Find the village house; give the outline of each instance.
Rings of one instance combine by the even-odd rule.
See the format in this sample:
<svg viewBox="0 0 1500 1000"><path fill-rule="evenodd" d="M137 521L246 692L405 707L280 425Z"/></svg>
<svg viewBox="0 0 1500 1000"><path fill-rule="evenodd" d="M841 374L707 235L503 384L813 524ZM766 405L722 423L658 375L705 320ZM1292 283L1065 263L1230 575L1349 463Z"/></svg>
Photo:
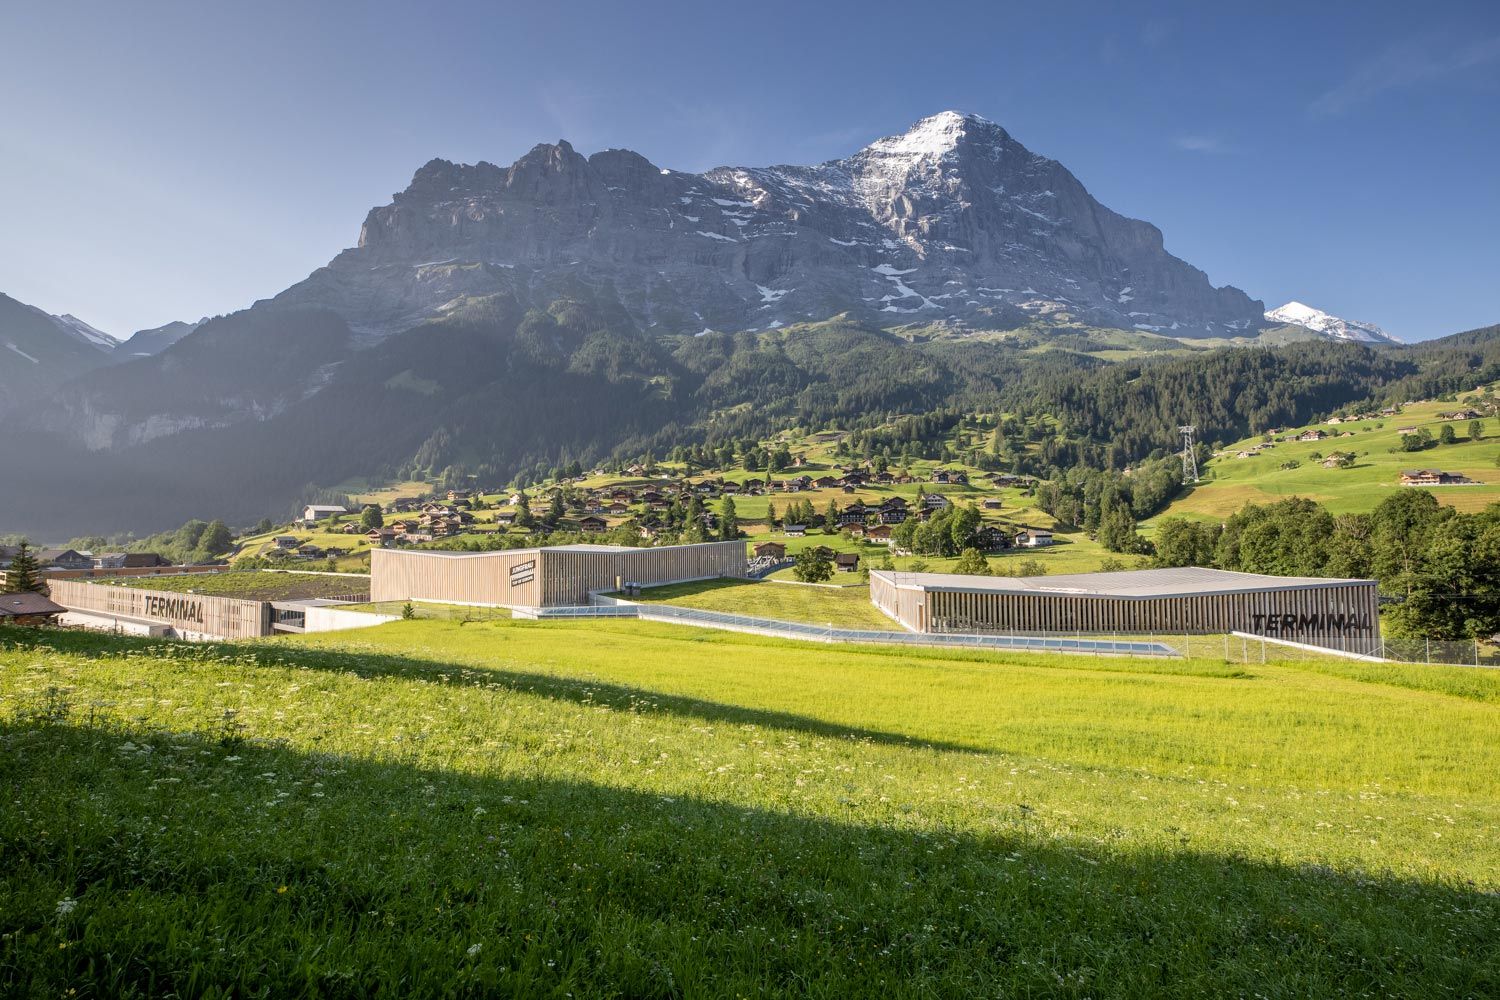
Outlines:
<svg viewBox="0 0 1500 1000"><path fill-rule="evenodd" d="M836 524L840 527L855 524L863 524L870 511L861 503L857 501L838 511L835 518Z"/></svg>
<svg viewBox="0 0 1500 1000"><path fill-rule="evenodd" d="M461 500L469 500L473 494L471 490L463 489L449 489L446 494L447 499L451 502L455 502Z"/></svg>
<svg viewBox="0 0 1500 1000"><path fill-rule="evenodd" d="M303 525L310 525L320 520L343 515L348 513L347 509L340 505L306 505L303 510L302 521Z"/></svg>
<svg viewBox="0 0 1500 1000"><path fill-rule="evenodd" d="M865 530L864 536L866 540L878 544L890 545L893 538L893 529L887 524L880 524Z"/></svg>
<svg viewBox="0 0 1500 1000"><path fill-rule="evenodd" d="M807 530L807 526L803 524L786 524L784 527L784 533L789 537L805 537Z"/></svg>
<svg viewBox="0 0 1500 1000"><path fill-rule="evenodd" d="M928 512L939 510L949 506L950 502L946 497L941 494L932 493L923 495L923 506Z"/></svg>
<svg viewBox="0 0 1500 1000"><path fill-rule="evenodd" d="M1299 435L1297 440L1303 442L1309 442L1322 440L1326 436L1326 432L1320 429L1314 428L1306 431Z"/></svg>
<svg viewBox="0 0 1500 1000"><path fill-rule="evenodd" d="M585 533L602 533L608 530L608 523L604 518L592 515L581 517L578 522L580 530Z"/></svg>
<svg viewBox="0 0 1500 1000"><path fill-rule="evenodd" d="M786 557L786 548L783 543L772 541L767 541L756 544L752 549L756 558L770 558L779 561Z"/></svg>
<svg viewBox="0 0 1500 1000"><path fill-rule="evenodd" d="M1008 549L1012 546L1012 537L1006 529L991 525L986 525L978 529L975 534L975 540L978 547L985 551L992 551Z"/></svg>
<svg viewBox="0 0 1500 1000"><path fill-rule="evenodd" d="M1471 409L1461 409L1456 411L1441 413L1437 415L1440 420L1450 421L1479 419L1483 416L1478 411Z"/></svg>
<svg viewBox="0 0 1500 1000"><path fill-rule="evenodd" d="M1003 502L1002 498L988 497L983 499L982 506L985 510L999 510L1003 508Z"/></svg>
<svg viewBox="0 0 1500 1000"><path fill-rule="evenodd" d="M280 536L275 536L272 540L273 545L278 549L287 550L293 550L300 544L300 540L294 536L284 535Z"/></svg>
<svg viewBox="0 0 1500 1000"><path fill-rule="evenodd" d="M1398 484L1405 486L1475 485L1475 481L1461 473L1453 473L1430 469L1426 470L1417 470L1401 471Z"/></svg>
<svg viewBox="0 0 1500 1000"><path fill-rule="evenodd" d="M37 561L40 566L67 570L88 569L94 568L94 562L91 554L71 549L48 548L39 550L36 554Z"/></svg>
<svg viewBox="0 0 1500 1000"><path fill-rule="evenodd" d="M832 476L823 476L817 478L812 481L812 486L819 489L830 489L839 487L846 484L837 478Z"/></svg>
<svg viewBox="0 0 1500 1000"><path fill-rule="evenodd" d="M1042 529L1031 528L1018 532L1015 537L1015 546L1023 548L1035 548L1049 546L1054 541L1052 532Z"/></svg>
<svg viewBox="0 0 1500 1000"><path fill-rule="evenodd" d="M95 556L95 570L145 570L172 564L153 552L105 552Z"/></svg>
<svg viewBox="0 0 1500 1000"><path fill-rule="evenodd" d="M857 553L837 553L834 558L834 567L837 572L853 573L859 569L860 557Z"/></svg>
<svg viewBox="0 0 1500 1000"><path fill-rule="evenodd" d="M10 624L32 626L56 624L58 616L68 611L42 594L34 592L0 594L0 620Z"/></svg>
<svg viewBox="0 0 1500 1000"><path fill-rule="evenodd" d="M365 535L372 545L381 546L391 545L395 542L397 534L395 528L385 527L377 527L369 530ZM433 530L433 535L438 534L437 530Z"/></svg>

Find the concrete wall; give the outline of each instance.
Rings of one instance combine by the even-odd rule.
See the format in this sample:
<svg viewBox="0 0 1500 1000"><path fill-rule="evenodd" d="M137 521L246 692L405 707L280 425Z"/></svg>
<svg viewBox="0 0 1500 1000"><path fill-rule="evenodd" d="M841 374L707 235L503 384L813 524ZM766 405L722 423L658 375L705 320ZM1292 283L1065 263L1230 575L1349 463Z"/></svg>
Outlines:
<svg viewBox="0 0 1500 1000"><path fill-rule="evenodd" d="M348 630L371 627L399 620L399 616L380 615L344 610L333 607L308 606L305 612L305 633Z"/></svg>

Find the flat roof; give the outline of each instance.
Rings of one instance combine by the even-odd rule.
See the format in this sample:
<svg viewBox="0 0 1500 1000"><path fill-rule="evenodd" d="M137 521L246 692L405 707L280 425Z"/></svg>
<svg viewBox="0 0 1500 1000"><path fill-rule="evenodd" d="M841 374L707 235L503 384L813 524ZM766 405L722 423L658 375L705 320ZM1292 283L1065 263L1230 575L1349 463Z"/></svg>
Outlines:
<svg viewBox="0 0 1500 1000"><path fill-rule="evenodd" d="M381 552L449 558L479 558L545 552L621 553L659 551L670 549L683 549L736 543L717 541L669 546L633 546L579 543L554 546L468 551L413 549L380 549ZM744 544L742 539L738 544Z"/></svg>
<svg viewBox="0 0 1500 1000"><path fill-rule="evenodd" d="M1008 593L1042 596L1078 596L1138 599L1216 595L1375 584L1374 580L1292 577L1245 573L1198 567L1171 568L1030 577L980 576L955 574L872 571L872 575L887 578L897 587L930 591L954 591Z"/></svg>

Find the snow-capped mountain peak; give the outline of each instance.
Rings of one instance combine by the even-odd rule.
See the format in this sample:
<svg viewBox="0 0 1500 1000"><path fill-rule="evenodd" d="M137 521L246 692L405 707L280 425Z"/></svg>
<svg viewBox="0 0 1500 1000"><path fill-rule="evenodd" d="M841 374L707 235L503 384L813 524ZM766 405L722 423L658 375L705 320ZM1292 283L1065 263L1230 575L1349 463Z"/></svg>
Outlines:
<svg viewBox="0 0 1500 1000"><path fill-rule="evenodd" d="M64 329L105 351L112 351L119 345L120 341L86 322L70 314L52 315L51 319Z"/></svg>
<svg viewBox="0 0 1500 1000"><path fill-rule="evenodd" d="M1371 343L1401 343L1398 339L1371 323L1344 319L1297 301L1292 301L1265 313L1266 319L1273 322L1299 325L1334 339Z"/></svg>
<svg viewBox="0 0 1500 1000"><path fill-rule="evenodd" d="M909 128L906 132L876 140L867 149L873 152L892 156L918 158L923 157L940 157L952 151L965 134L965 126L971 121L981 121L975 117L949 110L922 119Z"/></svg>

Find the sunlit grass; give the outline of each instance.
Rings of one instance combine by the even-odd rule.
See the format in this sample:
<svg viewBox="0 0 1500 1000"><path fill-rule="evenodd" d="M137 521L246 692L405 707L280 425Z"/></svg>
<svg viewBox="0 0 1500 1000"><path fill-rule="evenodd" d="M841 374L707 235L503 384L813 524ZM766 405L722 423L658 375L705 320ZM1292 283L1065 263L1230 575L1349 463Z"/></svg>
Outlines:
<svg viewBox="0 0 1500 1000"><path fill-rule="evenodd" d="M1417 686L1395 668L1336 663L1256 666L825 646L635 622L416 622L351 633L214 646L0 629L0 993L352 995L966 995L1486 995L1497 981L1493 931L1500 917L1499 792L1500 676L1481 671L1421 667Z"/></svg>

